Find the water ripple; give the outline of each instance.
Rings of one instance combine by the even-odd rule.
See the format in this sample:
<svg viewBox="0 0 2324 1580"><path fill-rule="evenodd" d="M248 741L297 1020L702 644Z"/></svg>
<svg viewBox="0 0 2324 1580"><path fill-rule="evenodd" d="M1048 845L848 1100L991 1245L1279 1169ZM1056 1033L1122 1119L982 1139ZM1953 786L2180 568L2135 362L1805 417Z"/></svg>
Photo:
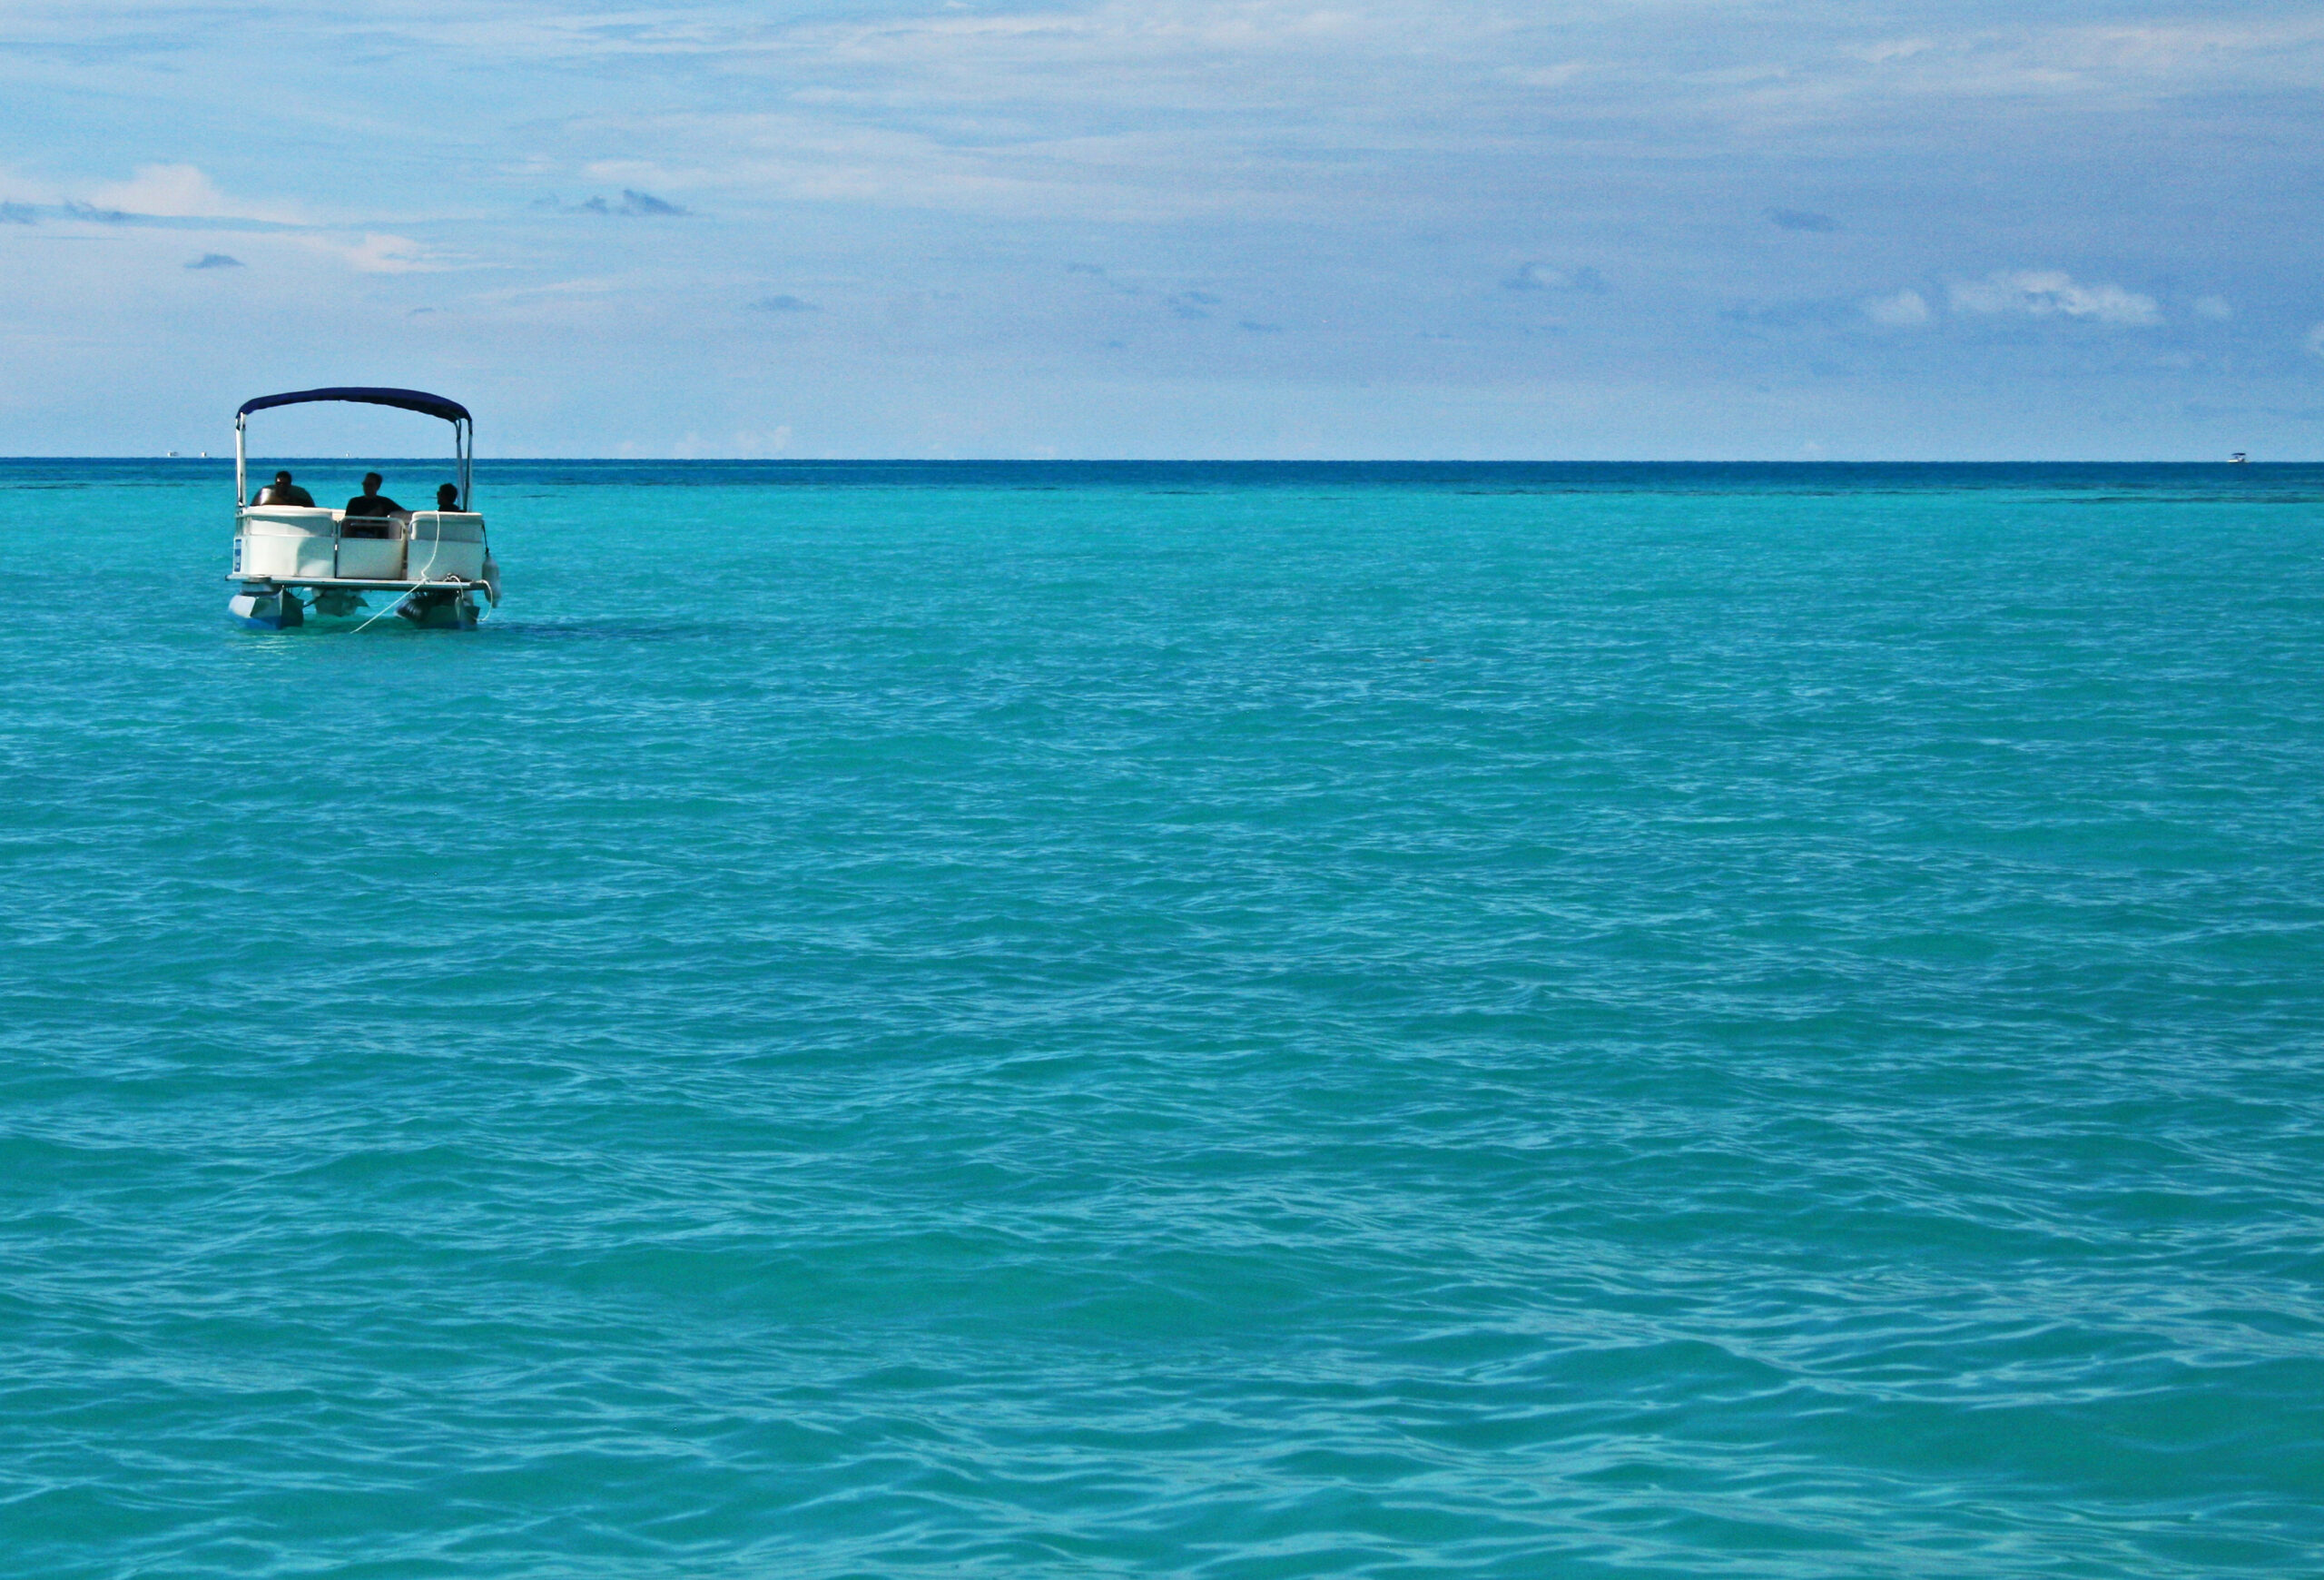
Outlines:
<svg viewBox="0 0 2324 1580"><path fill-rule="evenodd" d="M64 581L126 564L97 597L19 600L0 687L0 1534L12 1572L48 1575L1334 1575L1844 1576L2291 1574L2324 1552L2323 1122L2323 598L2312 469L734 469L651 479L610 464L486 469L511 604L481 632L251 635L224 627L217 501L184 470L88 462L66 531L44 479L0 468L0 532Z"/></svg>

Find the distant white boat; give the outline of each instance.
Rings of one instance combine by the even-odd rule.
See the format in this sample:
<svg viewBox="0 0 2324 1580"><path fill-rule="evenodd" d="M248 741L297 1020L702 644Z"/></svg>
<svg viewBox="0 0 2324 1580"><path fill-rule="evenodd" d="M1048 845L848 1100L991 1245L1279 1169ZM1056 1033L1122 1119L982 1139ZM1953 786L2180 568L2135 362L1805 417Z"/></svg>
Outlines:
<svg viewBox="0 0 2324 1580"><path fill-rule="evenodd" d="M2248 464L2247 453L2242 451L2232 452L2230 460L2231 464Z"/></svg>
<svg viewBox="0 0 2324 1580"><path fill-rule="evenodd" d="M368 592L402 594L391 611L415 627L472 630L481 617L478 594L492 607L499 604L499 568L488 548L483 517L470 509L474 421L466 408L441 396L394 388L338 387L262 396L242 403L236 415L236 528L229 578L242 585L229 605L231 617L251 628L277 631L303 626L309 613L342 617L364 611ZM345 511L310 505L247 503L245 423L254 411L310 402L347 402L387 406L441 418L454 427L458 510L416 510L348 519Z"/></svg>

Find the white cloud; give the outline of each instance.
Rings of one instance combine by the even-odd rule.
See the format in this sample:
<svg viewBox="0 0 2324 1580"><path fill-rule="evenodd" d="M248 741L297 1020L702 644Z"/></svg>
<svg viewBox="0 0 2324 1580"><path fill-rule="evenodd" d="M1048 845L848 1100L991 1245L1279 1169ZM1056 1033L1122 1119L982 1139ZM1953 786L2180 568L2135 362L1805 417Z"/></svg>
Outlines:
<svg viewBox="0 0 2324 1580"><path fill-rule="evenodd" d="M138 166L133 180L101 186L91 196L94 205L135 213L169 217L216 217L226 213L231 205L198 167L189 164L149 164Z"/></svg>
<svg viewBox="0 0 2324 1580"><path fill-rule="evenodd" d="M1890 296L1870 299L1864 303L1864 311L1876 322L1894 326L1910 326L1926 323L1932 315L1926 301L1916 290L1905 289Z"/></svg>
<svg viewBox="0 0 2324 1580"><path fill-rule="evenodd" d="M1959 312L1990 315L2015 313L2036 317L2063 316L2105 323L2147 326L2160 322L2162 315L2154 299L2112 284L2086 286L2076 283L2067 273L2055 271L1995 272L1984 281L1955 282L1950 289L1951 304Z"/></svg>
<svg viewBox="0 0 2324 1580"><path fill-rule="evenodd" d="M431 259L424 244L407 238L388 234L366 233L359 242L350 245L317 237L309 243L340 258L360 273L401 273L433 271L443 266Z"/></svg>
<svg viewBox="0 0 2324 1580"><path fill-rule="evenodd" d="M2205 295L2195 300L2191 308L2198 317L2216 321L2226 321L2233 316L2232 307L2224 298L2217 295Z"/></svg>
<svg viewBox="0 0 2324 1580"><path fill-rule="evenodd" d="M1828 56L1800 55L1770 96L1830 114L1850 103L1895 104L1902 98L2068 102L2130 106L2152 104L2163 94L2197 86L2281 86L2313 89L2324 50L2324 24L2307 16L2261 22L2238 19L2129 25L2081 22L2063 17L2047 23L1984 24L1954 7L1944 26L1926 36L1866 44L1840 44Z"/></svg>
<svg viewBox="0 0 2324 1580"><path fill-rule="evenodd" d="M1857 47L1848 52L1871 64L1883 64L1892 61L1905 60L1926 52L1935 46L1927 38L1908 38L1885 41Z"/></svg>
<svg viewBox="0 0 2324 1580"><path fill-rule="evenodd" d="M288 211L229 199L197 165L150 163L137 166L131 180L100 186L88 195L91 207L137 215L171 218L236 218L297 223L297 216Z"/></svg>

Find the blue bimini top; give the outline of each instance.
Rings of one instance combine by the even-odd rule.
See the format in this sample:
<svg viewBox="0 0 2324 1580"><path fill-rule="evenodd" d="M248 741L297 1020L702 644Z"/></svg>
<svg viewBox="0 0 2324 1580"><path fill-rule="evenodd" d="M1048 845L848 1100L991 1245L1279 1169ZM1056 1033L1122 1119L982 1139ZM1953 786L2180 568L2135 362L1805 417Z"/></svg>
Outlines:
<svg viewBox="0 0 2324 1580"><path fill-rule="evenodd" d="M456 423L473 420L466 407L443 397L412 390L383 387L333 387L257 397L243 403L237 412L238 420L255 411L277 407L312 402L343 402L376 404L419 412Z"/></svg>

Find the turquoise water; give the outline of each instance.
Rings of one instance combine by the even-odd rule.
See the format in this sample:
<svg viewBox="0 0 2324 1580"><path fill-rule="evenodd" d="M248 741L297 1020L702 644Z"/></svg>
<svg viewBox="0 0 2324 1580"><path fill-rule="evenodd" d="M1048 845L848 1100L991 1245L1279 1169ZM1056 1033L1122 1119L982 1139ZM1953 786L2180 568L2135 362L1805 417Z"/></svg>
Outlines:
<svg viewBox="0 0 2324 1580"><path fill-rule="evenodd" d="M478 482L509 594L483 631L251 634L225 621L228 484L214 462L0 464L0 538L15 568L0 666L0 1569L12 1575L686 1576L776 1575L2213 1576L2324 1568L2324 468L761 467L486 464Z"/></svg>

